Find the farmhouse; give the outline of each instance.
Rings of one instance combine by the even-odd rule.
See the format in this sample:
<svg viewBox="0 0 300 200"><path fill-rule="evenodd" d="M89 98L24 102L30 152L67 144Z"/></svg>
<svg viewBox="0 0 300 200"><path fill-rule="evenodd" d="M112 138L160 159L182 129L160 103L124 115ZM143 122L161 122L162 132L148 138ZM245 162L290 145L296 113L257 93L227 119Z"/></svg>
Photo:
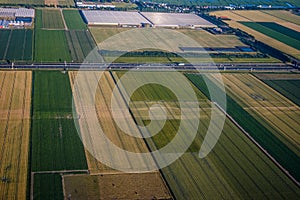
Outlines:
<svg viewBox="0 0 300 200"><path fill-rule="evenodd" d="M82 12L86 21L89 25L95 25L123 27L140 27L143 25L151 23L147 20L137 12L113 11L105 11L87 10L83 10Z"/></svg>
<svg viewBox="0 0 300 200"><path fill-rule="evenodd" d="M19 9L11 8L0 8L0 28L17 27L22 27L31 26L35 15L35 13L34 9L18 8Z"/></svg>

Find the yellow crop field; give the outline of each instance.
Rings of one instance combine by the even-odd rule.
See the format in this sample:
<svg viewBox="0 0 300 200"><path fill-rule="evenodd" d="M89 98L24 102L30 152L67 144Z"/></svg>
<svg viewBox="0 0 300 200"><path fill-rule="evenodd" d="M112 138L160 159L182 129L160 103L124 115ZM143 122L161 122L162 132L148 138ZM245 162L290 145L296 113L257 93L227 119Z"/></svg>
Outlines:
<svg viewBox="0 0 300 200"><path fill-rule="evenodd" d="M143 140L138 138L132 137L124 133L114 122L112 114L110 108L111 97L112 91L115 85L111 76L109 72L105 72L102 79L100 79L97 92L95 97L96 101L96 109L98 116L99 121L103 130L108 138L117 146L128 151L135 152L148 152L147 146ZM99 162L86 150L89 171L93 174L94 173L98 173L106 171L111 171L113 170ZM110 162L120 163L129 162L126 158L122 157L118 157L112 156ZM75 76L75 72L70 72L70 78L72 85ZM144 165L146 168L148 164L141 158L138 165ZM125 117L127 121L133 120L131 116L124 115L119 117ZM124 104L123 99L119 99L119 104ZM136 127L130 127L130 129L136 129L134 131L138 131ZM82 105L81 102L75 103L77 105ZM95 145L91 139L91 145ZM84 126L84 123L81 123L80 126ZM91 76L94 76L93 72Z"/></svg>
<svg viewBox="0 0 300 200"><path fill-rule="evenodd" d="M29 135L30 123L31 88L31 72L21 71L23 72L17 72L9 71L11 72L1 71L0 75L0 146L1 144L0 161L1 164L0 169L1 180L0 185L0 199L26 199L27 176L28 168Z"/></svg>
<svg viewBox="0 0 300 200"><path fill-rule="evenodd" d="M271 46L276 49L278 49L284 52L297 58L300 58L300 51L279 41L268 36L266 36L266 35L248 27L238 22L234 21L226 21L231 27L240 29L248 33L253 36L258 40L263 42Z"/></svg>
<svg viewBox="0 0 300 200"><path fill-rule="evenodd" d="M293 151L300 157L300 137L299 133L300 127L300 123L298 119L300 115L300 108L288 99L252 75L246 74L223 74L223 80L229 93L239 102L240 102L247 111L254 116L258 116L264 119L264 122L275 135Z"/></svg>

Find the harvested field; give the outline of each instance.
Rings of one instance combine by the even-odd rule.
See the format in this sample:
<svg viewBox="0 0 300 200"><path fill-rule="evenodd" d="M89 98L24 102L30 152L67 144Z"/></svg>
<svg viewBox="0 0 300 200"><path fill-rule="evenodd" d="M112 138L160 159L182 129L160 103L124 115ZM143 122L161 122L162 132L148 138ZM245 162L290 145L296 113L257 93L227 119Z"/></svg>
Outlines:
<svg viewBox="0 0 300 200"><path fill-rule="evenodd" d="M239 41L237 37L232 35L214 35L206 31L200 30L182 30L178 30L178 31L190 37L196 41L203 47L227 47L244 46L244 44L243 43ZM97 43L100 43L106 39L114 35L127 30L129 29L119 28L102 28L90 27L90 29ZM178 47L175 48L178 49Z"/></svg>
<svg viewBox="0 0 300 200"><path fill-rule="evenodd" d="M143 140L141 139L131 137L123 132L114 122L110 108L110 104L107 102L111 102L111 97L112 89L116 86L109 72L105 72L103 76L104 76L99 82L99 83L96 95L96 108L98 116L99 121L104 132L109 139L116 145L128 151L135 152L147 152L148 150ZM99 162L93 157L88 153L86 153L88 162L88 166L91 173L99 173L107 171L111 171L111 169ZM84 126L86 122L83 120L87 120L83 111L79 106L84 104L82 102L75 102L76 107L78 112L82 116L79 121L80 128L85 128ZM111 162L115 163L116 165L121 162L130 162L126 158L118 157L111 155ZM152 165L141 159L139 163L143 166L147 168L147 164ZM71 84L72 84L76 73L71 72L70 75ZM95 75L93 71L93 73L86 73L87 76L90 75L95 79ZM128 120L133 120L131 116L124 116L123 117ZM119 99L119 103L125 104L124 103L123 99ZM87 142L91 142L91 145L97 145L93 143L95 141L85 141ZM138 131L136 127L129 127L136 130L131 131ZM84 138L84 135L82 139L90 139L88 138ZM106 153L103 147L103 153Z"/></svg>
<svg viewBox="0 0 300 200"><path fill-rule="evenodd" d="M288 11L278 10L267 10L265 11L261 11L263 12L273 16L282 20L282 21L286 21L291 23L296 24L300 26L300 17Z"/></svg>
<svg viewBox="0 0 300 200"><path fill-rule="evenodd" d="M210 115L211 109L217 109L216 111L221 112L215 107L211 108L210 104L200 91L197 98L202 102L200 105L201 120L197 135L191 146L186 153L172 164L162 169L162 172L172 191L177 199L197 199L201 198L205 199L218 198L228 199L241 198L281 198L300 196L299 191L295 185L253 144L250 141L231 121L226 120L224 128L216 125L215 129L223 129L221 137L211 153L205 158L201 160L198 156L198 152L205 136L210 119ZM140 106L133 109L134 117L145 124L149 124L149 117L143 114L144 110L141 100L144 100L147 109L148 103L159 98L163 101L163 104L170 104L168 108L168 115L173 114L173 118L167 121L162 130L155 136L146 140L152 151L156 150L170 142L176 133L181 120L176 120L176 110L174 100L170 91L156 85L139 88L131 99L139 101L131 104ZM172 80L177 80L175 75L171 73L164 73L165 78ZM281 188L283 187L289 190L283 194ZM124 73L118 73L113 76L121 77ZM147 81L147 72L143 78ZM183 144L179 142L178 147ZM190 117L197 114L193 113Z"/></svg>
<svg viewBox="0 0 300 200"><path fill-rule="evenodd" d="M0 74L0 142L1 146L0 159L0 174L1 178L0 187L0 198L3 199L27 199L26 198L28 163L29 140L30 120L31 90L31 72L25 71L20 72L6 71L2 71Z"/></svg>
<svg viewBox="0 0 300 200"><path fill-rule="evenodd" d="M89 197L89 199L173 199L167 188L165 184L161 180L162 178L159 173L155 172L148 173L126 174L122 173L112 174L90 175L63 175L64 190L64 194L66 197L71 196L71 197L79 200L83 200Z"/></svg>

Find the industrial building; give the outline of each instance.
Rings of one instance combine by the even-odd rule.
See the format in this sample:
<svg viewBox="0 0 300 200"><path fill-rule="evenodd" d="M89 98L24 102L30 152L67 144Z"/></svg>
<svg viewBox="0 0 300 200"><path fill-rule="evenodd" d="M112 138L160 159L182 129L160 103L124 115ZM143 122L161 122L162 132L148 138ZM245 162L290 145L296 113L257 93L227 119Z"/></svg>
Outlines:
<svg viewBox="0 0 300 200"><path fill-rule="evenodd" d="M141 12L141 16L142 14L146 19L152 23L154 27L178 28L210 28L217 27L217 26L200 17L197 15L189 13L168 13L148 12Z"/></svg>
<svg viewBox="0 0 300 200"><path fill-rule="evenodd" d="M18 8L0 8L0 28L20 27L24 27L31 26L34 18L35 16L35 11L34 9Z"/></svg>
<svg viewBox="0 0 300 200"><path fill-rule="evenodd" d="M106 26L127 27L140 27L144 25L149 24L149 21L147 20L137 12L116 11L107 11L87 10L83 10L82 12L88 25L99 25Z"/></svg>
<svg viewBox="0 0 300 200"><path fill-rule="evenodd" d="M120 27L153 27L176 28L213 28L218 26L211 23L195 14L177 13L169 13L147 12L135 12L113 11L86 10L83 10L82 12L86 22L89 25L113 26Z"/></svg>

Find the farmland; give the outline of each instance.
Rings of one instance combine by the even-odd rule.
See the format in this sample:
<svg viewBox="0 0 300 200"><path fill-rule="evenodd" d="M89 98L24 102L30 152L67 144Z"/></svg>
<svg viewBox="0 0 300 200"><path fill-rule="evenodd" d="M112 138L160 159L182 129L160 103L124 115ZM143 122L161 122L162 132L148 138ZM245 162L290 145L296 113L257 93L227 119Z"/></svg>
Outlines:
<svg viewBox="0 0 300 200"><path fill-rule="evenodd" d="M300 53L298 45L299 41L294 38L285 34L290 34L286 31L283 31L283 29L288 30L291 32L297 31L298 32L300 31L300 27L298 23L300 17L291 13L287 11L217 11L209 13L219 17L224 16L232 20L225 20L229 25L234 28L240 29L254 36L258 40L263 42L270 46L283 52L291 55L297 58L300 58ZM276 30L271 29L255 22L273 22L279 25L272 25L272 27L276 26ZM262 23L266 25L271 23ZM248 27L247 25L252 26Z"/></svg>
<svg viewBox="0 0 300 200"><path fill-rule="evenodd" d="M63 11L63 15L66 22L67 26L69 30L83 30L87 29L87 27L82 18L78 10L68 10L64 9Z"/></svg>
<svg viewBox="0 0 300 200"><path fill-rule="evenodd" d="M112 114L107 103L110 101L112 90L114 83L112 78L108 72L105 72L103 79L100 80L98 92L96 94L96 108L99 120L102 127L108 138L115 144L120 147L129 151L136 152L148 152L147 148L143 140L141 139L131 137L124 133L113 121ZM92 173L111 171L111 169L99 162L89 154L87 154L87 158L89 170ZM112 155L111 158L111 162L118 164L121 162L130 162L125 158L119 157L119 158ZM85 115L83 114L79 121L81 129L85 130L88 125L86 121ZM75 102L76 108L78 113L84 113L84 110L78 105L83 105L83 102ZM86 73L85 77L91 76L90 78L95 78L95 73ZM93 147L96 141L92 141L88 138L82 138L88 140L88 144L91 143ZM75 73L70 73L70 77L71 83L75 77ZM147 163L141 159L139 164L147 167ZM119 100L119 104L124 104L123 98ZM101 153L108 153L110 152L105 152L104 147ZM137 131L136 127L132 127L133 131ZM126 116L126 119L133 120ZM88 88L88 82L86 86ZM93 135L89 136L93 138Z"/></svg>
<svg viewBox="0 0 300 200"><path fill-rule="evenodd" d="M41 28L48 29L64 29L64 25L62 20L62 16L60 10L56 9L43 9L42 12L42 21L43 27Z"/></svg>
<svg viewBox="0 0 300 200"><path fill-rule="evenodd" d="M299 38L299 33L294 36L291 37L292 31L293 30L289 30L289 32L285 32L288 30L283 29L278 26L275 25L275 27L273 26L269 23L265 23L247 22L240 22L244 25L251 28L268 36L275 39L292 47L298 50L300 50L300 42L298 38Z"/></svg>
<svg viewBox="0 0 300 200"><path fill-rule="evenodd" d="M225 74L223 78L226 85L227 91L230 95L227 99L227 111L246 131L250 133L253 138L265 149L283 166L297 179L299 180L299 173L297 169L300 163L299 158L299 138L297 132L298 131L289 125L296 126L296 128L299 124L296 120L299 113L299 107L296 106L291 102L262 83L251 75L243 74L239 75L229 74ZM277 149L273 149L275 145ZM242 119L248 119L246 121Z"/></svg>
<svg viewBox="0 0 300 200"><path fill-rule="evenodd" d="M47 200L59 199L63 199L64 198L63 196L61 175L59 174L54 174L48 173L50 174L35 174L34 177L34 199Z"/></svg>
<svg viewBox="0 0 300 200"><path fill-rule="evenodd" d="M158 41L164 40L163 38L171 37L172 33L175 37L179 37L179 35L184 34L187 36L184 40L190 40L186 42L192 46L211 48L234 48L237 46L246 46L235 35L214 35L203 30L190 30L180 29L171 33L168 31L161 31L158 29L149 31L145 30L138 30L131 32L130 29L120 28L89 27L90 30L97 44L101 46L102 49L118 49L114 46L105 46L106 40L110 38L110 41L118 39L127 36L128 40L121 41L119 45L124 47L130 48L130 45L126 44L129 40L134 41L139 41L140 47L153 45L155 49L163 50L166 49L172 52L180 53L184 52L181 46L176 44L174 38L169 40L167 39L163 43ZM276 59L269 57L262 58L257 56L257 52L253 52L247 53L239 52L237 57L234 52L234 51L227 55L219 55L217 51L212 51L210 56L205 52L200 53L196 56L190 58L190 60L195 60L195 63L200 62L210 62L212 59L216 62L248 62L252 59L256 62L277 62ZM174 57L157 55L137 56L133 55L120 57L116 60L113 60L114 57L109 55L103 55L106 62L134 63L138 63L159 62L163 63L178 62L184 62L184 59L178 57ZM154 36L150 40L148 34L150 34ZM194 42L190 44L194 39L197 43ZM252 58L247 58L248 55Z"/></svg>
<svg viewBox="0 0 300 200"><path fill-rule="evenodd" d="M257 77L267 84L292 101L299 106L300 106L300 88L299 86L300 82L300 78L299 74L258 74Z"/></svg>
<svg viewBox="0 0 300 200"><path fill-rule="evenodd" d="M164 184L161 180L161 176L155 172L150 173L144 173L126 174L122 173L116 174L88 175L64 175L63 177L64 181L65 193L66 196L70 195L76 199L86 199L87 196L92 199L111 199L115 198L136 199L150 199L154 198L161 199L172 199L170 194L168 190Z"/></svg>
<svg viewBox="0 0 300 200"><path fill-rule="evenodd" d="M69 53L68 43L66 38L65 31L61 30L43 30L39 29L35 31L35 56L34 60L37 62L58 62L71 61L71 57Z"/></svg>
<svg viewBox="0 0 300 200"><path fill-rule="evenodd" d="M22 61L28 61L32 60L32 49L33 31L31 30L1 30L0 33L0 60Z"/></svg>
<svg viewBox="0 0 300 200"><path fill-rule="evenodd" d="M82 144L76 130L72 116L72 110L71 89L69 83L67 74L64 74L58 71L44 72L35 71L34 74L34 95L33 100L34 104L33 108L32 149L32 171L41 171L83 169L87 168ZM59 96L60 101L56 101L58 96Z"/></svg>
<svg viewBox="0 0 300 200"><path fill-rule="evenodd" d="M184 155L172 164L161 170L164 176L176 198L198 199L199 197L204 198L222 198L226 199L243 198L285 198L299 196L299 191L287 177L257 148L242 133L232 122L226 120L221 136L213 151L205 159L199 159L197 153L206 133L210 117L211 109L218 109L216 108L210 108L210 105L206 98L201 93L197 95L201 102L200 106L201 120L197 135L192 145ZM138 90L132 98L132 100L139 100L133 105L142 105L140 101L143 99L146 103L159 97L166 104L170 104L174 106L174 100L170 101L167 100L173 96L169 91L155 85L146 87L144 86ZM146 140L152 151L167 143L173 138L180 121L176 120L176 116L173 113L173 118L169 120L160 132L152 138ZM178 80L174 74L167 72L163 74L164 80L173 81L175 85L179 84L174 80ZM134 118L143 119L143 107L134 107ZM282 187L290 191L282 193ZM148 123L149 118L146 116L144 123ZM119 77L124 73L116 73ZM147 79L147 75L142 78ZM170 112L175 112L174 108ZM222 128L217 126L216 128Z"/></svg>
<svg viewBox="0 0 300 200"><path fill-rule="evenodd" d="M20 4L35 5L44 5L44 0L20 0L22 1L18 0L0 0L0 4L11 4L11 5L16 4Z"/></svg>
<svg viewBox="0 0 300 200"><path fill-rule="evenodd" d="M1 147L0 160L1 164L0 169L1 178L0 187L0 199L26 199L28 163L29 140L30 122L31 85L31 72L27 71L19 72L0 71L0 81L1 85L0 92L0 139Z"/></svg>
<svg viewBox="0 0 300 200"><path fill-rule="evenodd" d="M72 61L77 62L82 62L85 58L96 46L94 41L90 33L91 32L89 32L85 30L70 30L65 32L68 43L69 50L71 55Z"/></svg>
<svg viewBox="0 0 300 200"><path fill-rule="evenodd" d="M288 0L290 1L280 0L273 1L267 0L259 0L261 1L253 0L246 0L248 1L240 0L216 0L212 1L206 0L205 1L201 0L196 0L192 1L188 0L153 0L153 2L162 3L167 3L173 5L185 5L189 6L196 5L207 6L211 5L218 6L231 5L229 4L238 5L246 5L244 4L253 5L270 5L283 6L287 6L286 2L288 2L293 5L298 6L300 6L299 2L296 0Z"/></svg>

